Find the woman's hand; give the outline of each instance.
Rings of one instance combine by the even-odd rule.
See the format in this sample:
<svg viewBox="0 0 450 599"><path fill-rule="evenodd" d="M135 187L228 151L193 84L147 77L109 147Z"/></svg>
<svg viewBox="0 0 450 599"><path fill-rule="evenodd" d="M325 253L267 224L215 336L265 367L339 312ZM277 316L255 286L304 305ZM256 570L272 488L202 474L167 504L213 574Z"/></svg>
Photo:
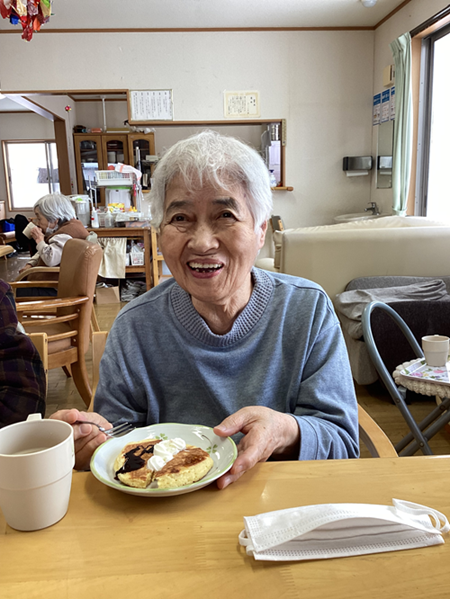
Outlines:
<svg viewBox="0 0 450 599"><path fill-rule="evenodd" d="M229 472L218 479L217 484L221 490L236 480L257 463L266 461L273 454L287 457L297 457L299 453L300 431L297 421L291 415L278 412L269 408L256 406L243 408L225 419L222 423L214 428L214 433L221 437L230 436L242 431L245 435L238 444L238 456Z"/></svg>
<svg viewBox="0 0 450 599"><path fill-rule="evenodd" d="M23 268L19 270L19 273L21 273L33 267L33 265L28 263L23 267Z"/></svg>
<svg viewBox="0 0 450 599"><path fill-rule="evenodd" d="M75 458L75 469L80 470L84 470L89 469L90 460L96 448L109 438L95 426L87 424L73 424L77 421L87 421L94 422L107 429L111 428L111 424L99 414L92 412L81 412L76 409L60 410L50 416L50 418L64 421L72 425L74 430Z"/></svg>
<svg viewBox="0 0 450 599"><path fill-rule="evenodd" d="M37 244L44 240L44 235L42 231L39 227L35 226L30 232L30 236L34 239Z"/></svg>

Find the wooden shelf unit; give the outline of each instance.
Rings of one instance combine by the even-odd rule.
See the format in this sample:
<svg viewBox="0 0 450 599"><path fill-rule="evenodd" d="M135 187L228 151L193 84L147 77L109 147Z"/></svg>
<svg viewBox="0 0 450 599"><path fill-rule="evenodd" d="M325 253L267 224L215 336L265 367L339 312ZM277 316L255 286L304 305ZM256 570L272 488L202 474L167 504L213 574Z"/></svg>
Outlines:
<svg viewBox="0 0 450 599"><path fill-rule="evenodd" d="M113 238L142 239L144 244L144 265L140 266L126 266L126 273L141 273L145 274L146 286L147 291L153 286L151 265L152 261L151 254L151 246L152 242L151 237L151 229L150 225L145 227L136 227L92 228L88 228L88 231L92 231L96 233L99 238Z"/></svg>
<svg viewBox="0 0 450 599"><path fill-rule="evenodd" d="M145 155L155 155L155 148L154 133L122 133L73 133L76 164L78 194L87 194L86 175L87 170L92 170L91 179L94 178L94 170L108 170L108 165L120 162L134 166L136 162L136 151L138 147L141 152L141 161L145 159ZM105 205L105 189L100 189L99 205ZM88 169L88 165L91 163L99 166ZM114 160L107 160L109 155Z"/></svg>

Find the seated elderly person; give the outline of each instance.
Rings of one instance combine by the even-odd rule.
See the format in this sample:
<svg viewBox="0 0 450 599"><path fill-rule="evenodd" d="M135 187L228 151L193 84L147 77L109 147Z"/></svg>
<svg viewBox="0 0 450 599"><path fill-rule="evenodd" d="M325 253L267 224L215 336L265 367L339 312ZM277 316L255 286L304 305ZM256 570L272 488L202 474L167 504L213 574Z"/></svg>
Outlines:
<svg viewBox="0 0 450 599"><path fill-rule="evenodd" d="M64 245L70 238L86 239L89 233L80 221L76 219L75 211L69 199L64 195L55 193L44 196L38 200L34 206L35 220L36 227L31 230L30 235L37 245L37 252L19 272L23 272L35 266L43 266L54 267L59 266ZM16 290L17 297L45 295L56 295L56 290L51 288L37 288ZM45 274L41 273L31 273L27 280L57 280L58 275L54 273Z"/></svg>
<svg viewBox="0 0 450 599"><path fill-rule="evenodd" d="M219 479L218 486L224 488L257 463L269 458L305 460L358 457L357 406L345 344L330 300L318 285L303 279L257 269L252 265L264 243L268 218L273 208L268 170L258 153L240 141L211 132L204 132L173 145L155 169L151 193L153 224L159 231L159 246L173 277L132 302L119 314L110 332L100 368L100 381L95 398L95 415L80 413L76 410L60 411L52 416L70 422L93 419L109 428L109 422L130 421L142 426L165 421L209 425L220 436L236 436L239 455L230 471ZM86 467L95 449L106 437L86 423L75 427L77 467Z"/></svg>
<svg viewBox="0 0 450 599"><path fill-rule="evenodd" d="M43 416L45 412L46 380L44 368L39 353L28 336L20 328L16 312L14 298L10 286L0 279L0 428L26 419L29 414L40 412Z"/></svg>

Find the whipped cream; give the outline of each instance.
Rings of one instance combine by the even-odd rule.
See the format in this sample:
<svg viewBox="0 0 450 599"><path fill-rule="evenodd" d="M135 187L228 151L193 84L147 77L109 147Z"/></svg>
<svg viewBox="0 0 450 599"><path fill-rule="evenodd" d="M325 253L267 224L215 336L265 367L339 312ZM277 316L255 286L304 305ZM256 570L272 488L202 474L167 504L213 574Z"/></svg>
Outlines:
<svg viewBox="0 0 450 599"><path fill-rule="evenodd" d="M147 462L147 467L152 470L157 471L161 470L167 462L171 460L176 454L186 448L186 442L180 438L173 438L159 443L154 446L153 455Z"/></svg>

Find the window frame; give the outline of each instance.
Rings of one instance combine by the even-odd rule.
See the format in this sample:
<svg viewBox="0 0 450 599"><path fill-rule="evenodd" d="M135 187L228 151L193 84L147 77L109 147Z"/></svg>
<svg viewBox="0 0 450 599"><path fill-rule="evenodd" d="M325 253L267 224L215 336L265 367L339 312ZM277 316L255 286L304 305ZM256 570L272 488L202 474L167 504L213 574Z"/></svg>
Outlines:
<svg viewBox="0 0 450 599"><path fill-rule="evenodd" d="M8 149L8 145L29 144L44 144L45 150L48 175L48 183L49 189L48 193L52 193L52 188L54 184L52 175L53 169L52 159L51 155L50 144L55 144L56 149L57 148L55 139L33 139L29 140L25 139L21 140L2 140L2 148L4 163L4 170L8 207L8 212L32 211L34 205L28 206L24 206L14 207L14 196L11 183L11 178L10 163Z"/></svg>
<svg viewBox="0 0 450 599"><path fill-rule="evenodd" d="M430 149L433 94L434 54L435 42L449 34L450 36L450 24L447 23L440 28L425 36L421 41L420 66L420 84L418 118L417 168L414 209L416 215L427 216Z"/></svg>

